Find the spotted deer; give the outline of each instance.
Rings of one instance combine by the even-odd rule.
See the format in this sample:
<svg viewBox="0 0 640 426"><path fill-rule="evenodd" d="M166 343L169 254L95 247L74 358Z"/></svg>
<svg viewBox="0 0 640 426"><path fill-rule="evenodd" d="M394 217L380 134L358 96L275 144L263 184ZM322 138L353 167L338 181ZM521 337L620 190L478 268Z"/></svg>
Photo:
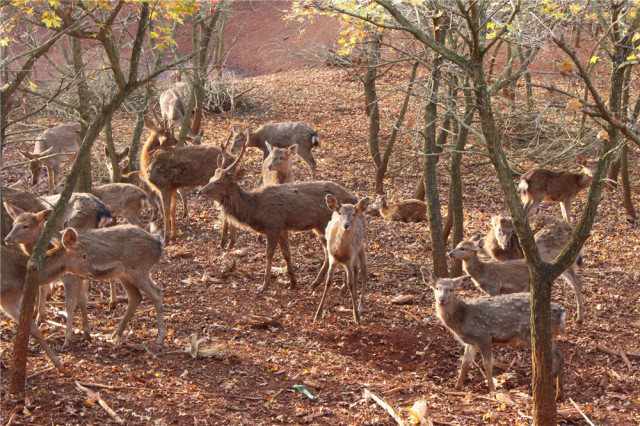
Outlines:
<svg viewBox="0 0 640 426"><path fill-rule="evenodd" d="M512 345L523 343L531 347L530 312L530 296L526 294L512 294L463 300L456 297L454 290L470 277L466 276L453 279L437 278L427 267L421 267L423 282L433 290L437 316L445 327L449 329L464 346L460 369L455 388L460 389L474 360L477 350L481 352L489 391L495 390L492 373L493 363L493 345ZM564 397L563 386L563 357L554 344L552 350L552 372L556 380L556 401L562 401ZM551 308L551 330L553 336L565 335L566 326L564 310L552 303Z"/></svg>
<svg viewBox="0 0 640 426"><path fill-rule="evenodd" d="M577 155L576 160L583 169L579 172L575 173L563 171L558 172L536 167L528 171L522 176L518 186L520 197L527 214L535 213L542 202L556 202L560 203L563 219L571 223L571 205L578 193L589 186L593 179L593 173L597 164L598 159L587 159L581 155Z"/></svg>
<svg viewBox="0 0 640 426"><path fill-rule="evenodd" d="M383 218L390 221L417 222L426 220L426 203L419 200L404 200L389 206L387 203L386 197L381 196L372 204L372 208L378 211Z"/></svg>

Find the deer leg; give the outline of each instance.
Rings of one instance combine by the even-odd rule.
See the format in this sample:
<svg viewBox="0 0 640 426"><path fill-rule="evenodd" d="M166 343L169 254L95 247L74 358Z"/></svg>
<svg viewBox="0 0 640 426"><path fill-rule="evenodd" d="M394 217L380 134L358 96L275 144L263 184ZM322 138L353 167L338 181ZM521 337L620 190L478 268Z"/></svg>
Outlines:
<svg viewBox="0 0 640 426"><path fill-rule="evenodd" d="M48 192L50 195L53 194L54 189L56 185L56 176L57 172L52 168L46 165L48 182L48 188L49 186Z"/></svg>
<svg viewBox="0 0 640 426"><path fill-rule="evenodd" d="M349 289L352 307L354 321L359 325L361 325L360 316L358 311L358 307L356 302L355 289L355 274L354 267L353 263L348 266L345 265L345 269L346 275L347 285Z"/></svg>
<svg viewBox="0 0 640 426"><path fill-rule="evenodd" d="M222 223L222 232L221 239L220 248L224 249L226 247L228 239L228 233L229 227L230 225L228 220L227 220L223 215L221 219Z"/></svg>
<svg viewBox="0 0 640 426"><path fill-rule="evenodd" d="M156 285L148 275L139 281L138 282L138 289L148 296L155 308L158 333L156 344L162 345L166 337L167 332L163 317L164 313L163 301L161 288Z"/></svg>
<svg viewBox="0 0 640 426"><path fill-rule="evenodd" d="M91 340L90 333L90 326L88 318L88 312L87 308L88 302L88 296L90 284L90 280L77 279L79 280L78 291L78 305L80 309L81 313L82 326L84 338L87 340Z"/></svg>
<svg viewBox="0 0 640 426"><path fill-rule="evenodd" d="M476 353L476 348L472 345L465 344L464 353L461 359L461 364L458 378L455 387L456 389L460 389L462 386L465 378L472 363Z"/></svg>
<svg viewBox="0 0 640 426"><path fill-rule="evenodd" d="M65 349L69 347L73 338L73 327L76 307L77 307L79 287L79 278L70 274L65 274L61 279L64 285L65 291L65 307L67 315L66 322L65 339L62 348Z"/></svg>
<svg viewBox="0 0 640 426"><path fill-rule="evenodd" d="M486 378L487 379L489 391L495 391L495 387L493 381L492 372L493 362L493 358L492 347L490 343L485 343L480 349L482 355Z"/></svg>
<svg viewBox="0 0 640 426"><path fill-rule="evenodd" d="M112 338L117 341L119 345L122 341L122 334L126 326L135 312L136 309L141 302L142 298L140 290L134 285L127 280L123 278L122 283L128 297L128 303L127 308L124 315L121 320L115 332L113 333Z"/></svg>
<svg viewBox="0 0 640 426"><path fill-rule="evenodd" d="M311 171L312 175L312 180L316 181L316 163L310 151L308 151L302 150L304 151L299 151L298 153L303 160L307 164Z"/></svg>
<svg viewBox="0 0 640 426"><path fill-rule="evenodd" d="M236 235L237 227L231 223L229 223L229 242L227 247L228 249L232 249L235 245L236 239Z"/></svg>
<svg viewBox="0 0 640 426"><path fill-rule="evenodd" d="M279 238L279 244L284 258L286 263L287 268L287 272L290 280L290 289L295 289L297 284L295 277L294 270L292 265L291 256L290 243L287 231L283 231Z"/></svg>
<svg viewBox="0 0 640 426"><path fill-rule="evenodd" d="M320 241L322 248L324 252L324 258L323 263L319 272L317 276L311 284L311 291L314 291L317 286L322 282L326 274L329 267L329 257L326 246L328 244L324 235L324 231L315 230L316 234Z"/></svg>
<svg viewBox="0 0 640 426"><path fill-rule="evenodd" d="M568 269L564 271L562 275L566 282L572 286L575 296L577 306L576 319L577 323L582 323L584 319L584 304L582 290L582 284L580 279L577 275L575 270L573 266Z"/></svg>
<svg viewBox="0 0 640 426"><path fill-rule="evenodd" d="M555 401L560 402L564 400L563 381L564 383L564 363L562 355L554 344L552 344L552 362L553 360L552 370L553 374L556 379L556 390Z"/></svg>
<svg viewBox="0 0 640 426"><path fill-rule="evenodd" d="M359 310L362 312L365 308L365 294L367 283L367 276L368 272L367 267L366 252L362 249L358 255L358 258L360 266L361 274L361 282L362 280L361 288L360 303ZM355 281L354 284L357 285L357 281Z"/></svg>
<svg viewBox="0 0 640 426"><path fill-rule="evenodd" d="M47 316L46 309L46 300L48 295L52 293L52 287L51 283L46 285L40 286L37 296L36 307L37 305L37 311L36 324L41 324L45 321Z"/></svg>
<svg viewBox="0 0 640 426"><path fill-rule="evenodd" d="M182 217L184 218L188 217L188 204L187 206L188 196L186 190L181 188L177 191L180 196L182 203L183 212Z"/></svg>
<svg viewBox="0 0 640 426"><path fill-rule="evenodd" d="M267 290L269 286L271 278L271 268L273 259L278 242L278 237L270 234L267 237L267 246L266 253L267 257L266 262L265 275L263 285L259 291L262 292Z"/></svg>
<svg viewBox="0 0 640 426"><path fill-rule="evenodd" d="M176 211L176 190L172 190L171 192L170 199L170 210L171 232L171 238L174 239L177 237L176 225L175 221Z"/></svg>
<svg viewBox="0 0 640 426"><path fill-rule="evenodd" d="M335 264L331 263L328 270L327 278L325 284L325 288L319 305L314 318L313 323L317 320L322 317L324 305L328 291L333 281L334 276Z"/></svg>
<svg viewBox="0 0 640 426"><path fill-rule="evenodd" d="M110 294L109 309L112 310L116 308L118 303L117 295L116 282L115 280L109 280L110 288Z"/></svg>
<svg viewBox="0 0 640 426"><path fill-rule="evenodd" d="M567 222L571 223L571 206L572 200L566 200L560 203L562 215L564 220Z"/></svg>

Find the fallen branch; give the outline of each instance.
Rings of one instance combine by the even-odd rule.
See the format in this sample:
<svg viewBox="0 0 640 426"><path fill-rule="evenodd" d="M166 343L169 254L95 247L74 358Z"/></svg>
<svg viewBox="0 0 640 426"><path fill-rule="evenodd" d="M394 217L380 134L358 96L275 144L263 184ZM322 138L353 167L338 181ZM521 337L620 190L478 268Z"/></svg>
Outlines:
<svg viewBox="0 0 640 426"><path fill-rule="evenodd" d="M585 414L573 400L572 398L569 398L570 401L582 416L587 422L589 425L594 426L595 426Z"/></svg>
<svg viewBox="0 0 640 426"><path fill-rule="evenodd" d="M27 378L28 380L36 377L46 372L53 370L56 367L49 367L44 369L33 373L27 376Z"/></svg>
<svg viewBox="0 0 640 426"><path fill-rule="evenodd" d="M404 309L397 309L402 312L417 322L421 322L421 319L419 318L415 315L408 311Z"/></svg>
<svg viewBox="0 0 640 426"><path fill-rule="evenodd" d="M633 373L633 367L629 359L623 350L618 346L617 347L619 354L627 366L630 372Z"/></svg>
<svg viewBox="0 0 640 426"><path fill-rule="evenodd" d="M96 392L83 386L77 381L75 381L76 387L87 394L89 398L93 399L98 401L101 407L106 411L108 415L112 417L116 423L121 424L125 423L123 419L117 415L117 413L101 398L100 394Z"/></svg>
<svg viewBox="0 0 640 426"><path fill-rule="evenodd" d="M602 352L605 353L616 356L621 356L621 351L617 351L600 344L595 344L596 349L597 349ZM640 353L636 352L624 351L625 355L627 356L636 357L640 358Z"/></svg>
<svg viewBox="0 0 640 426"><path fill-rule="evenodd" d="M388 412L397 423L402 426L406 425L405 421L401 418L396 410L384 400L367 389L364 389L364 396L365 400L369 398L373 399L375 402Z"/></svg>

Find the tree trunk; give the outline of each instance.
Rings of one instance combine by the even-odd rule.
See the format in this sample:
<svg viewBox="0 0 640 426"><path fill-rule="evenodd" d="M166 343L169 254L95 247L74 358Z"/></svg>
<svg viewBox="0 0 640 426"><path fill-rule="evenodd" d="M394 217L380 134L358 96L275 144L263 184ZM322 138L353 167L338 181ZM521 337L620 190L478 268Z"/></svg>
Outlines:
<svg viewBox="0 0 640 426"><path fill-rule="evenodd" d="M149 102L153 96L154 90L152 84L146 84L145 90L144 107L136 112L136 123L133 134L129 152L129 162L128 171L134 171L138 170L137 158L142 134L144 127L144 117L149 111Z"/></svg>
<svg viewBox="0 0 640 426"><path fill-rule="evenodd" d="M637 215L633 203L631 196L631 192L629 176L628 159L628 144L625 142L621 149L620 155L621 163L621 177L622 199L623 204L627 215L630 220L633 221L637 220Z"/></svg>
<svg viewBox="0 0 640 426"><path fill-rule="evenodd" d="M111 118L106 120L104 128L105 138L106 145L109 156L108 160L111 162L112 168L112 176L110 177L113 183L119 183L121 180L120 167L119 160L116 153L116 150L113 139L112 126L112 122Z"/></svg>
<svg viewBox="0 0 640 426"><path fill-rule="evenodd" d="M368 146L377 174L382 170L382 160L379 147L380 119L376 83L377 74L379 63L381 47L381 35L377 32L372 34L368 43L369 47L367 66L367 70L363 80L366 108L369 112L369 123Z"/></svg>
<svg viewBox="0 0 640 426"><path fill-rule="evenodd" d="M78 100L79 112L82 119L80 133L82 139L86 135L88 123L90 122L90 96L89 89L84 70L84 62L82 56L82 49L81 40L72 36L71 41L74 73L78 86L77 90ZM79 192L89 192L92 186L91 175L91 155L89 154L81 164L82 168L77 183Z"/></svg>

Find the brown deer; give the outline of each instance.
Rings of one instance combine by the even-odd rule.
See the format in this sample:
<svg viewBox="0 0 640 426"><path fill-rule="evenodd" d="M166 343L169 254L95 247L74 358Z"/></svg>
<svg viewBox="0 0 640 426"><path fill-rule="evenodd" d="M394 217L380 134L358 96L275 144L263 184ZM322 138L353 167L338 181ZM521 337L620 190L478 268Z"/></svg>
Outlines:
<svg viewBox="0 0 640 426"><path fill-rule="evenodd" d="M152 188L159 191L163 207L164 233L165 241L176 237L175 214L176 192L179 188L192 186L205 185L215 173L219 158L229 162L233 158L216 147L199 145L165 148L164 146L176 145L170 140L175 138L166 125L162 125L149 117L145 117L145 126L152 132L142 149L141 160L141 174L143 178Z"/></svg>
<svg viewBox="0 0 640 426"><path fill-rule="evenodd" d="M380 215L385 219L391 221L413 222L417 222L426 220L426 203L419 200L404 200L390 206L387 203L386 197L381 196L372 204L372 208L379 211Z"/></svg>
<svg viewBox="0 0 640 426"><path fill-rule="evenodd" d="M240 132L235 124L232 129L233 131L231 152L236 153L248 138L250 147L255 147L260 149L263 153L263 159L270 155L265 141L276 147L285 148L295 144L298 144L298 154L307 164L311 170L312 174L312 179L316 181L316 163L311 152L312 148L319 146L319 138L317 133L308 124L301 122L287 122L283 123L270 123L262 125L254 132Z"/></svg>
<svg viewBox="0 0 640 426"><path fill-rule="evenodd" d="M321 181L311 182L300 182L262 187L247 191L239 187L238 182L244 174L244 170L235 170L236 165L243 155L249 143L243 145L243 147L236 160L229 166L224 168L220 157L215 174L207 184L198 191L199 194L213 198L220 206L224 215L235 224L267 236L266 264L264 281L261 291L268 290L271 278L271 264L277 245L280 245L285 260L290 281L290 288L295 288L296 282L291 260L288 230L300 231L313 230L321 241L325 256L323 265L313 285L322 281L328 269L328 257L325 238L325 230L333 212L326 206L325 196L330 193L342 203L356 203L357 199L340 186L332 182Z"/></svg>
<svg viewBox="0 0 640 426"><path fill-rule="evenodd" d="M64 159L71 161L75 159L79 147L80 141L79 132L81 126L77 123L68 123L48 129L41 134L35 144L33 152L18 151L25 159L30 160L29 165L33 185L37 184L43 163L47 169L49 194L51 194L57 183L58 173L61 164Z"/></svg>
<svg viewBox="0 0 640 426"><path fill-rule="evenodd" d="M184 103L179 94L174 89L168 89L161 94L159 99L161 110L161 118L172 124L169 126L174 132L177 131L179 132L183 124L184 119L186 115L186 111ZM194 144L199 144L200 140L189 125L187 128L187 136L192 139Z"/></svg>
<svg viewBox="0 0 640 426"><path fill-rule="evenodd" d="M571 204L580 191L588 187L591 183L593 179L593 173L598 161L597 159L587 159L581 155L577 155L576 159L583 169L577 173L561 171L557 172L541 168L534 168L526 172L521 178L518 188L521 200L527 214L535 213L542 202L560 202L563 219L569 223L571 220Z"/></svg>
<svg viewBox="0 0 640 426"><path fill-rule="evenodd" d="M162 253L162 239L160 235L152 234L134 225L118 225L118 226L96 229L78 230L78 239L84 247L93 266L94 278L98 280L121 280L128 297L128 303L126 311L112 337L122 342L122 334L128 323L142 299L142 294L146 295L155 307L158 332L157 344L162 344L167 333L163 317L164 310L162 299L162 291L150 277L150 271L153 266L158 263ZM68 327L65 342L71 338L71 331Z"/></svg>
<svg viewBox="0 0 640 426"><path fill-rule="evenodd" d="M538 214L531 219L531 229L535 234L535 240L543 261L551 261L561 252L568 243L573 232L573 227L567 222ZM514 231L511 219L500 216L492 218L492 227L487 236L484 246L485 250L494 258L503 260L518 259L523 259L524 256L517 237ZM577 305L576 318L577 322L582 322L585 316L581 281L576 271L583 261L583 255L581 250L576 260L562 275L565 281L573 288Z"/></svg>
<svg viewBox="0 0 640 426"><path fill-rule="evenodd" d="M125 147L120 153L116 152L116 156L120 165L120 182L123 183L133 184L143 190L146 195L149 206L151 210L150 221L154 222L162 211L162 202L158 193L150 187L148 183L142 178L139 171L129 171L129 159L127 158L129 153L129 148ZM184 189L178 189L177 193L180 197L182 202L183 212L182 217L185 218L188 216L187 194ZM107 161L107 167L110 176L111 182L114 182L114 172L110 161ZM109 158L108 150L105 146L105 156Z"/></svg>
<svg viewBox="0 0 640 426"><path fill-rule="evenodd" d="M67 271L72 273L91 278L93 268L81 243L78 243L78 237L76 232L72 227L63 232L60 245L48 251L43 260L38 276L40 286L46 285L56 280ZM0 303L2 309L13 321L18 322L23 298L23 291L27 270L27 265L30 256L9 249L1 245L1 264L2 272L1 276ZM59 370L63 371L63 366L60 360L49 346L33 321L31 325L31 335L36 339L52 362Z"/></svg>
<svg viewBox="0 0 640 426"><path fill-rule="evenodd" d="M326 227L325 236L329 261L329 266L324 291L313 321L321 317L327 293L332 282L336 266L340 264L344 267L346 274L346 285L350 293L354 319L359 326L361 324L359 312L364 309L364 296L367 279L367 266L365 246L366 232L366 217L364 213L369 202L369 198L363 198L356 204L341 204L332 194L326 194L326 204L333 212L331 220ZM362 280L360 306L356 305L356 291L358 268L361 272Z"/></svg>
<svg viewBox="0 0 640 426"><path fill-rule="evenodd" d="M530 296L526 294L514 294L463 300L457 298L453 290L470 277L466 276L453 279L438 279L427 267L422 267L421 271L424 283L433 289L435 298L436 312L439 319L464 345L464 352L458 377L455 388L460 389L474 360L476 352L479 350L482 356L489 391L495 391L492 374L493 362L493 345L511 345L523 343L531 347L530 314ZM563 357L554 344L552 350L553 363L552 372L556 380L556 401L562 401L564 397L563 388ZM553 336L564 335L566 330L564 310L552 303L551 308L551 327Z"/></svg>
<svg viewBox="0 0 640 426"><path fill-rule="evenodd" d="M293 156L297 154L298 148L297 143L286 148L282 148L276 147L265 141L269 154L263 162L262 171L262 186L275 185L293 182L292 162Z"/></svg>
<svg viewBox="0 0 640 426"><path fill-rule="evenodd" d="M2 186L0 192L1 198L3 203L6 203L17 207L24 211L33 212L38 212L46 209L48 205L32 193L9 187ZM6 236L5 229L8 231L12 228L13 218L8 214L3 213L2 218L3 222L2 233L1 237L3 241Z"/></svg>

